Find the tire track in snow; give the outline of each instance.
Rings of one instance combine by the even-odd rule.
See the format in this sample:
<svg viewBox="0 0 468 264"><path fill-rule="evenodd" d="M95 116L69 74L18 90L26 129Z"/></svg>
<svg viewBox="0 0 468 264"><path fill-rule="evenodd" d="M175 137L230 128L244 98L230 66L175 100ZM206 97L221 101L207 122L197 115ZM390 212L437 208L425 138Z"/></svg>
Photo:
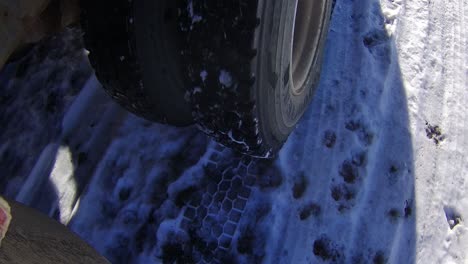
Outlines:
<svg viewBox="0 0 468 264"><path fill-rule="evenodd" d="M441 219L442 225L451 230L445 233L442 228L439 240L440 253L435 253L439 263L456 263L460 259L465 259L467 255L465 249L468 244L468 236L463 234L468 229L462 225L454 226L449 222L457 217L466 218L466 213L462 208L468 206L468 200L462 198L468 190L465 180L468 171L466 167L467 162L466 151L468 130L466 126L467 114L467 92L459 88L468 86L466 79L468 57L466 51L467 44L466 33L462 31L467 27L465 17L468 10L462 0L446 3L444 16L448 17L442 25L445 29L440 37L446 44L443 60L443 64L447 69L447 78L449 82L437 88L443 90L441 121L441 127L447 138L437 150L437 158L434 173L437 177L435 181L437 194L433 209L438 211L441 215L445 213L445 219Z"/></svg>
<svg viewBox="0 0 468 264"><path fill-rule="evenodd" d="M407 13L404 18L400 38L401 62L406 67L422 69L418 72L408 68L407 81L410 85L408 90L412 99L411 115L415 125L414 141L416 148L416 164L417 184L431 187L417 189L417 202L420 213L418 219L418 242L417 263L424 263L428 259L436 259L440 263L461 263L467 242L466 236L457 236L458 242L452 242L454 233L449 230L444 210L447 206L451 207L466 208L467 201L462 199L467 190L465 179L467 173L466 140L467 98L466 88L467 84L467 42L465 34L467 6L462 0L448 2L432 1L407 1L405 7ZM438 146L434 146L433 142L424 137L424 127L426 121L434 125L439 125L447 138ZM426 32L421 36L414 32ZM422 47L416 44L423 43Z"/></svg>

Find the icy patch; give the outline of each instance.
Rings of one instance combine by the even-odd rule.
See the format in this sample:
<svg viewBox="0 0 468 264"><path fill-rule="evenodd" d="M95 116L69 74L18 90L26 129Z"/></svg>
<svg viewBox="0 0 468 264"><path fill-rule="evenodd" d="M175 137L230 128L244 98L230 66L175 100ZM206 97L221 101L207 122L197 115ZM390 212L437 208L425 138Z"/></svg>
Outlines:
<svg viewBox="0 0 468 264"><path fill-rule="evenodd" d="M219 82L225 87L230 88L232 85L232 77L230 73L224 70L221 70L220 73L219 78Z"/></svg>

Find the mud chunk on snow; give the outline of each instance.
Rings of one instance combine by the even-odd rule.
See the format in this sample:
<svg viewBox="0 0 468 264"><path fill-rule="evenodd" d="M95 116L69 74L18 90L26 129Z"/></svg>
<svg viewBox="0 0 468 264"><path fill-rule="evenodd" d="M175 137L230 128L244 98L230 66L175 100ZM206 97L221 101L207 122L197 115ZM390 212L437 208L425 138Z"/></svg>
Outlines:
<svg viewBox="0 0 468 264"><path fill-rule="evenodd" d="M313 245L313 251L314 255L326 261L331 261L337 263L341 263L344 259L340 249L337 245L330 240L327 236L323 235L320 238L316 239Z"/></svg>
<svg viewBox="0 0 468 264"><path fill-rule="evenodd" d="M427 138L430 139L432 139L436 145L437 145L441 144L439 143L445 140L445 135L442 134L442 132L441 128L437 125L434 126L426 122L426 127L425 129Z"/></svg>

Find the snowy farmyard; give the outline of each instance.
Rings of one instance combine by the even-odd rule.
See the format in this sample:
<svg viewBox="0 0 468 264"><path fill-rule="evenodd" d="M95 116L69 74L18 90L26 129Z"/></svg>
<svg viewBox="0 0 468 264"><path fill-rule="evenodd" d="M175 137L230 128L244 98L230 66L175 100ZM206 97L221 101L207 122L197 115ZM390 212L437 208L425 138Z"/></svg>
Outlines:
<svg viewBox="0 0 468 264"><path fill-rule="evenodd" d="M128 113L108 98L93 75L77 30L69 30L40 44L24 57L5 66L0 75L0 121L2 125L0 136L0 194L27 204L64 223L113 263L417 263L468 264L468 123L468 40L466 31L468 11L465 1L355 0L337 0L331 20L319 85L309 108L275 160L258 159L242 155L211 140L195 127L177 128L148 122ZM213 77L207 71L197 72L201 79L217 78L226 90L233 89L234 78L228 70L222 70ZM192 25L202 23L203 17L193 15Z"/></svg>

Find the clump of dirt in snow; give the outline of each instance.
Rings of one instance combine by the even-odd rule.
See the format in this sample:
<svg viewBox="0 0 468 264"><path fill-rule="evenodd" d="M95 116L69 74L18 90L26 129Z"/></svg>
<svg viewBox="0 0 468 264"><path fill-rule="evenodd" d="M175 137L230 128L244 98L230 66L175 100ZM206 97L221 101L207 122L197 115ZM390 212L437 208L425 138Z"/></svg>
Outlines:
<svg viewBox="0 0 468 264"><path fill-rule="evenodd" d="M426 121L426 127L425 129L427 138L432 139L436 145L438 145L443 141L445 140L445 135L442 133L442 129L437 125L434 126L430 124Z"/></svg>
<svg viewBox="0 0 468 264"><path fill-rule="evenodd" d="M355 206L354 201L356 197L356 191L348 185L344 183L337 185L333 185L331 188L331 195L333 199L334 200L335 200L338 206L338 211L340 212L344 212Z"/></svg>
<svg viewBox="0 0 468 264"><path fill-rule="evenodd" d="M349 161L347 160L345 161L344 161L339 171L339 173L343 178L346 183L350 183L351 184L355 182L358 179L359 175L357 168Z"/></svg>
<svg viewBox="0 0 468 264"><path fill-rule="evenodd" d="M322 236L315 240L314 244L313 245L313 251L314 255L320 258L325 261L331 261L334 263L342 263L343 260L344 262L344 257L339 246L332 242L327 236L323 235Z"/></svg>

